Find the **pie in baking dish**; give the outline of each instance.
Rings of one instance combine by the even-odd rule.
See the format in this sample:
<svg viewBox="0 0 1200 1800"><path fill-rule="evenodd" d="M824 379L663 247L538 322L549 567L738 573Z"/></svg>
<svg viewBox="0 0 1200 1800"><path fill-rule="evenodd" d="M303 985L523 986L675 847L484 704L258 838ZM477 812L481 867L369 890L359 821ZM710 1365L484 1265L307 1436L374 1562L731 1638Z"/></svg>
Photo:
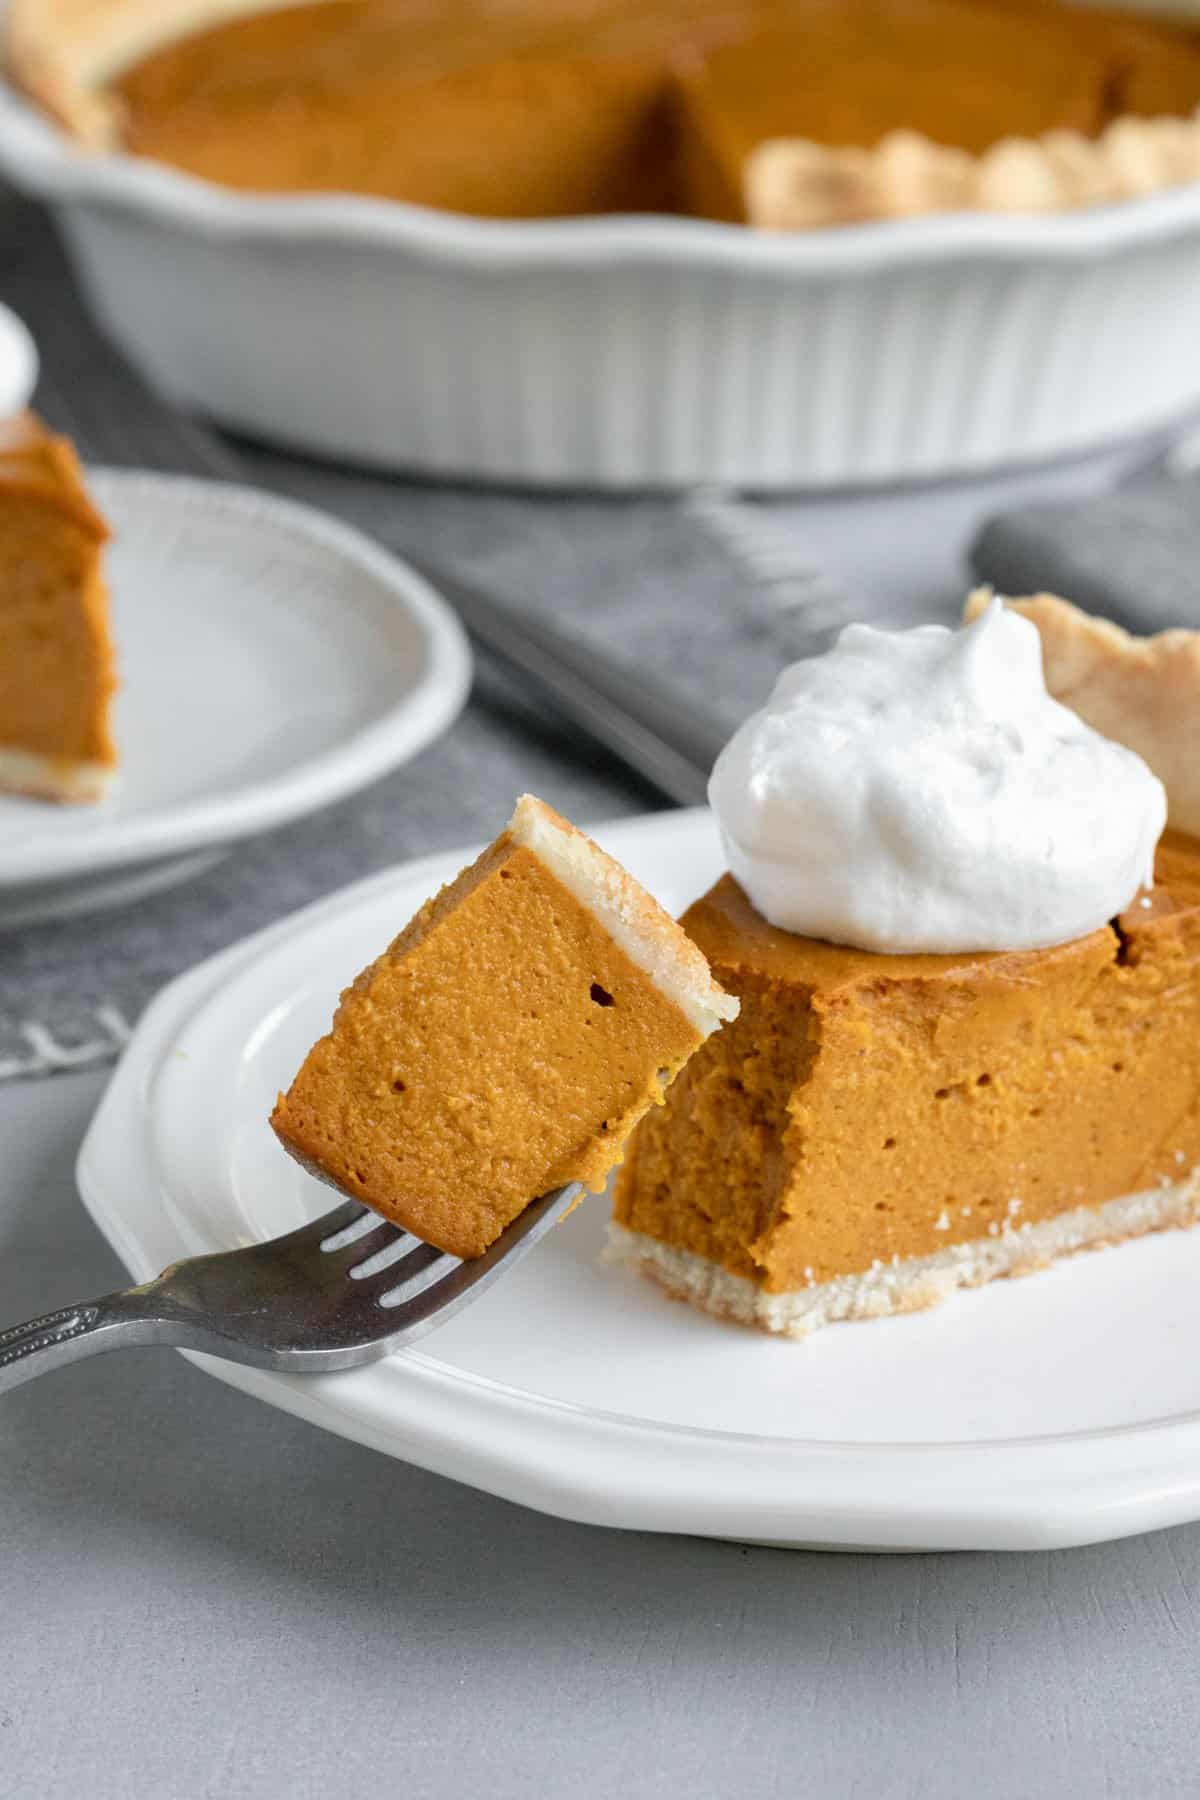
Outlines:
<svg viewBox="0 0 1200 1800"><path fill-rule="evenodd" d="M1200 42L1179 22L1026 0L664 0L650 9L622 0L351 0L12 0L6 23L8 69L22 86L90 145L122 148L240 190L374 194L458 213L508 218L637 212L680 213L790 231L902 215L969 210L1057 211L1135 197L1200 179Z"/></svg>

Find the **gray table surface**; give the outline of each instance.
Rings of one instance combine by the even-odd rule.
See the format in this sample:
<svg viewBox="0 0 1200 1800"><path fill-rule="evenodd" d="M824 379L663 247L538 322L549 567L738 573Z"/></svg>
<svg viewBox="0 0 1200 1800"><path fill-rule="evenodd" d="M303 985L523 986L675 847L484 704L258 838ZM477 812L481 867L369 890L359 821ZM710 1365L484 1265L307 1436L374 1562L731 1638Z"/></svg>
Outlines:
<svg viewBox="0 0 1200 1800"><path fill-rule="evenodd" d="M162 1796L166 1800L340 1800L345 1797L689 1796L1143 1796L1199 1793L1200 1526L1079 1551L1040 1555L832 1556L586 1529L510 1506L332 1437L216 1383L170 1352L145 1351L90 1362L7 1396L0 1411L0 1792L6 1800ZM80 1213L72 1157L104 1079L93 1072L0 1090L0 1318L103 1290L121 1278L116 1260Z"/></svg>

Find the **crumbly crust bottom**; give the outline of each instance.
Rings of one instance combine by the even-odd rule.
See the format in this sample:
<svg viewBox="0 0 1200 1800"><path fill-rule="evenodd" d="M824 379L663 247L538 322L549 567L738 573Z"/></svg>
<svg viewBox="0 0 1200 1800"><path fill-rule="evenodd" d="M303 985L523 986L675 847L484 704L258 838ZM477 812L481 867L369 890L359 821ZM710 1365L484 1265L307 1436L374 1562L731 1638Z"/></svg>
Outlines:
<svg viewBox="0 0 1200 1800"><path fill-rule="evenodd" d="M95 803L104 797L114 778L115 771L108 766L92 762L70 763L42 755L12 748L0 749L0 791L67 803Z"/></svg>
<svg viewBox="0 0 1200 1800"><path fill-rule="evenodd" d="M977 1287L997 1278L1030 1274L1079 1251L1106 1247L1162 1229L1188 1227L1200 1222L1200 1168L1181 1181L1091 1207L1081 1207L1041 1223L1030 1223L897 1264L877 1264L868 1270L782 1293L767 1293L750 1280L731 1273L707 1259L611 1223L605 1259L637 1269L671 1294L708 1313L779 1335L800 1339L828 1324L908 1313L936 1306L959 1288Z"/></svg>

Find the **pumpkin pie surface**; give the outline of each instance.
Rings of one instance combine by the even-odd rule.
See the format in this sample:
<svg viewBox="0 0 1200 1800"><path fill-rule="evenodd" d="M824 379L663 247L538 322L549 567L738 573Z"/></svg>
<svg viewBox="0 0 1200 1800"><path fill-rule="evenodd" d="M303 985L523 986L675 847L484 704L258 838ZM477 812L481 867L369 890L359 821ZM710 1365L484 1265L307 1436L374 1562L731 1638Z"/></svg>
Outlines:
<svg viewBox="0 0 1200 1800"><path fill-rule="evenodd" d="M599 1190L633 1128L705 1037L737 1010L686 935L615 862L543 804L525 796L504 833L473 864L422 909L392 944L343 994L331 1031L314 1046L270 1121L285 1147L314 1173L427 1241L462 1257L480 1256L532 1198L573 1181Z"/></svg>
<svg viewBox="0 0 1200 1800"><path fill-rule="evenodd" d="M680 921L709 960L718 981L741 1000L741 1015L691 1061L660 1114L640 1126L616 1182L612 1252L699 1307L796 1337L832 1320L875 1316L929 1306L957 1287L1039 1267L1061 1254L1200 1218L1200 837L1169 826L1156 852L1155 885L1105 928L1049 950L947 956L878 954L817 941L771 927L727 874ZM1152 730L1180 742L1200 718L1200 680L1184 689L1177 663L1197 634L1169 633L1167 677L1123 687L1126 733L1152 758ZM1047 676L1093 662L1096 623L1071 608L1073 627L1042 600L1028 615L1049 626ZM1163 651L1117 634L1125 666L1163 665ZM1167 784L1171 820L1188 811L1197 776ZM1092 675L1091 694L1120 684Z"/></svg>
<svg viewBox="0 0 1200 1800"><path fill-rule="evenodd" d="M120 78L114 88L126 147L232 187L279 191L343 190L480 216L529 217L668 209L672 200L672 165L660 56L645 53L643 32L609 33L588 44L539 24L536 9L500 7L483 30L467 9L410 9L333 1L248 18L166 48Z"/></svg>
<svg viewBox="0 0 1200 1800"><path fill-rule="evenodd" d="M0 424L0 790L71 802L99 799L117 764L110 726L110 700L116 684L102 558L108 527L88 496L79 461L69 441L53 434L31 412Z"/></svg>
<svg viewBox="0 0 1200 1800"><path fill-rule="evenodd" d="M238 189L370 193L478 216L527 217L638 211L684 212L788 230L912 212L985 207L1045 210L1107 201L1200 178L1200 47L1183 27L1137 16L1004 0L671 0L648 9L627 0L452 0L318 0L279 6L260 0L115 0L14 0L8 19L8 63L25 87L92 143L115 144Z"/></svg>

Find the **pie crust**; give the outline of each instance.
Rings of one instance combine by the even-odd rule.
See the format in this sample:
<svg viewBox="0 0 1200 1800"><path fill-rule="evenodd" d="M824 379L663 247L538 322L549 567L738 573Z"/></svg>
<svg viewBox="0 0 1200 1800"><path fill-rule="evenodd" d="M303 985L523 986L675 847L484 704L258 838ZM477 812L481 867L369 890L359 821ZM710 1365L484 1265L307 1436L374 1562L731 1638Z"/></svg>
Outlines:
<svg viewBox="0 0 1200 1800"><path fill-rule="evenodd" d="M831 1323L882 1318L923 1311L942 1303L958 1290L980 1287L995 1279L1026 1276L1043 1270L1059 1259L1088 1250L1106 1248L1164 1229L1191 1227L1200 1221L1200 1171L1192 1171L1182 1180L1092 1206L1085 1205L1033 1225L1007 1219L999 1235L977 1238L895 1265L888 1262L781 1293L770 1292L712 1260L617 1223L609 1224L605 1258L646 1276L670 1294L714 1316L798 1340Z"/></svg>
<svg viewBox="0 0 1200 1800"><path fill-rule="evenodd" d="M1067 601L1048 593L1020 599L1006 599L1004 603L1033 621L1041 636L1047 689L1103 735L1137 752L1165 785L1171 828L1200 839L1200 630L1172 629L1147 637L1135 636L1114 623L1093 617ZM968 597L965 619L974 619L993 597L990 588L978 588Z"/></svg>
<svg viewBox="0 0 1200 1800"><path fill-rule="evenodd" d="M0 746L0 792L73 804L90 804L103 800L114 782L115 772L111 766L97 762L72 762L22 749Z"/></svg>
<svg viewBox="0 0 1200 1800"><path fill-rule="evenodd" d="M745 176L747 220L762 229L790 231L872 220L952 212L1056 213L1123 201L1200 180L1200 108L1187 119L1119 117L1094 140L1072 131L1053 131L1038 139L1006 138L979 156L941 145L915 132L898 131L887 134L874 149L836 148L801 139L766 140L750 157Z"/></svg>
<svg viewBox="0 0 1200 1800"><path fill-rule="evenodd" d="M305 4L313 0L10 0L4 27L4 62L19 86L82 142L95 149L110 149L118 145L122 120L118 102L104 91L104 83L157 48L197 30L286 5Z"/></svg>

